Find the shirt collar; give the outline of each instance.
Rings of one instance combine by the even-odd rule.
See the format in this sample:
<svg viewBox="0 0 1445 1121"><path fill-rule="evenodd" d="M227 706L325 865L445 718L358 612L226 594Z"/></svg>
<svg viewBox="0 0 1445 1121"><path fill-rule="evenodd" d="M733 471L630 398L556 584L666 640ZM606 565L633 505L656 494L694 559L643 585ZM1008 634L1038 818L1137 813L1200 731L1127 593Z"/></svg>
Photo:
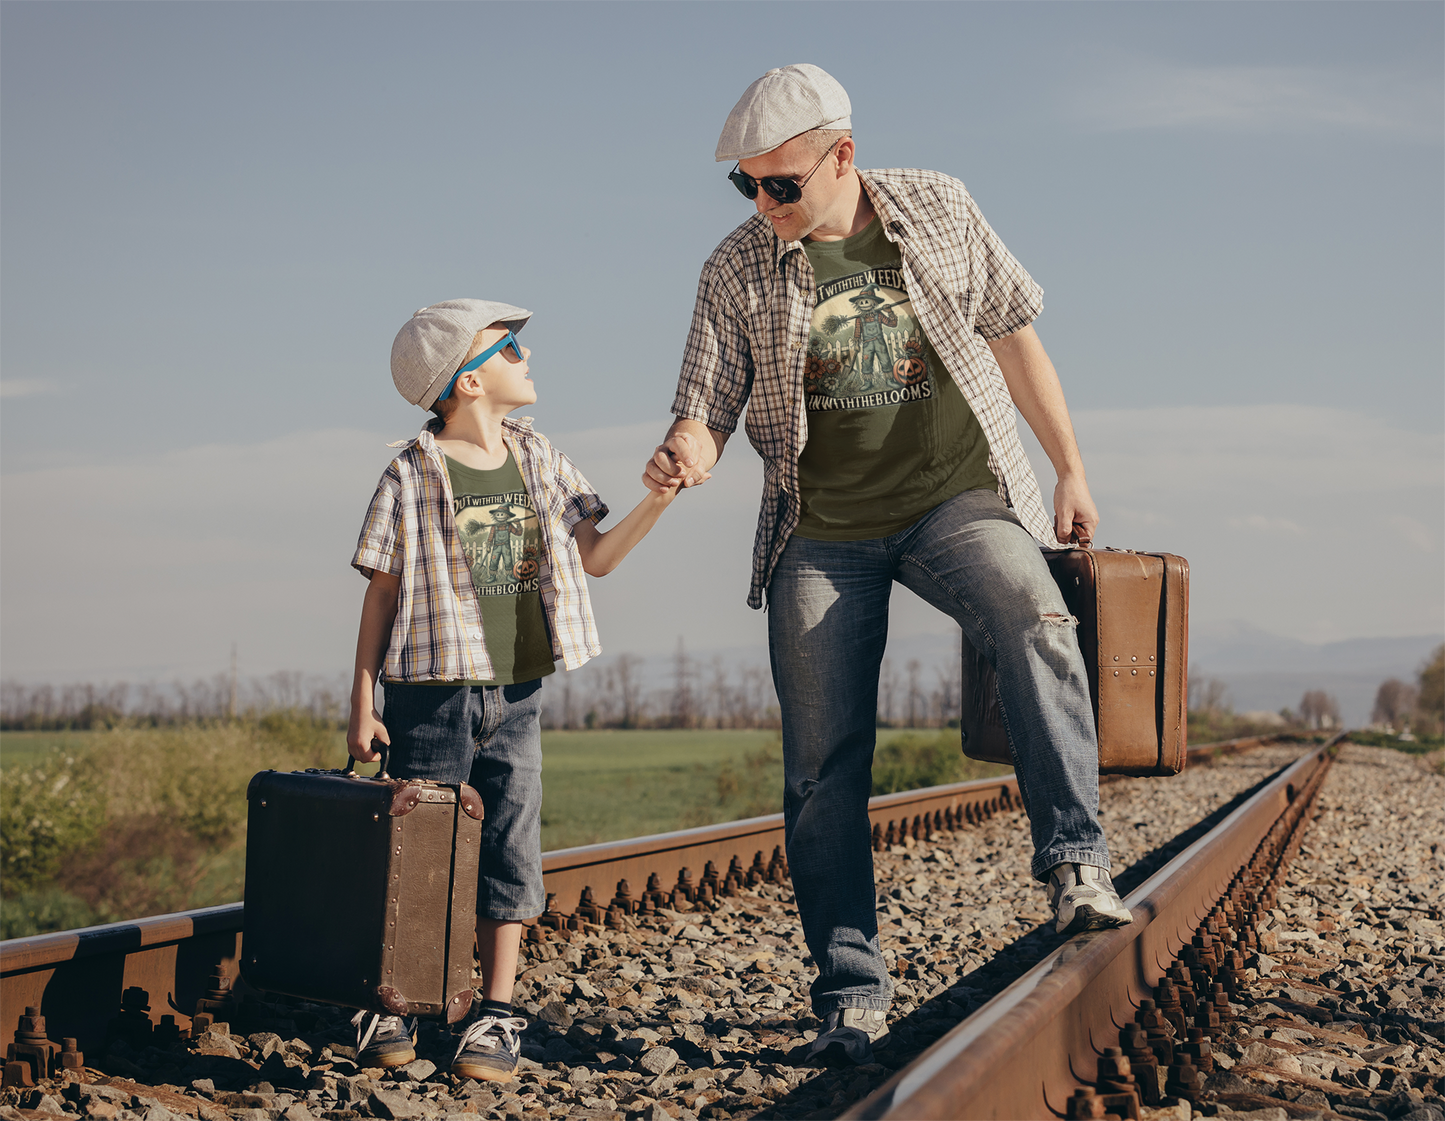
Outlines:
<svg viewBox="0 0 1445 1121"><path fill-rule="evenodd" d="M909 224L905 215L894 207L891 201L874 180L871 172L860 169L858 173L861 183L889 241L896 241L900 235L907 237L909 231ZM787 254L805 249L803 241L783 241L773 233L772 238L775 269L780 266ZM767 219L761 214L755 216L760 223L767 223Z"/></svg>
<svg viewBox="0 0 1445 1121"><path fill-rule="evenodd" d="M444 428L444 422L438 417L433 416L426 421L417 437L412 440L401 440L388 443L388 447L394 448L415 447L428 452L436 450L435 436ZM504 417L502 423L503 427L519 434L529 434L533 432L534 418L526 416L522 417Z"/></svg>

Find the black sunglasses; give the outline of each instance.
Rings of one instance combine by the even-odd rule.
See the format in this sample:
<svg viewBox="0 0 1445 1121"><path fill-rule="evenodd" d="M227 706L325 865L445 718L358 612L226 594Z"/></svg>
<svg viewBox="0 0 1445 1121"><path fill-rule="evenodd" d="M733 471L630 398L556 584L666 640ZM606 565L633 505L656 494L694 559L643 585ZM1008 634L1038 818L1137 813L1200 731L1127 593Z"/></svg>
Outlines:
<svg viewBox="0 0 1445 1121"><path fill-rule="evenodd" d="M760 187L779 203L786 204L797 202L801 198L803 188L842 138L840 136L823 154L807 175L800 181L792 177L767 177L756 179L740 171L740 163L728 176L740 193L750 200L756 199Z"/></svg>

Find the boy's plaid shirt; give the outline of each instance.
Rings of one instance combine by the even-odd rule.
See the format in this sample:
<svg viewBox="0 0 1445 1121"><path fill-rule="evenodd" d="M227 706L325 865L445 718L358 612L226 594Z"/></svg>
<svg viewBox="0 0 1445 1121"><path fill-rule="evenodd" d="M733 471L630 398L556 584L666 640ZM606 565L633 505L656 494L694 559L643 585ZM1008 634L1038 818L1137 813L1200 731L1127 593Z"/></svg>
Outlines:
<svg viewBox="0 0 1445 1121"><path fill-rule="evenodd" d="M780 242L765 216L756 214L729 235L705 262L672 412L730 434L747 405L746 434L765 462L765 480L754 550L749 606L760 607L773 570L801 515L797 463L808 434L803 385L815 291L814 275L801 242ZM898 246L913 308L927 336L977 416L991 448L988 465L999 482L999 493L1037 540L1055 545L1051 523L1017 432L1013 402L986 341L1011 335L1031 323L1042 310L1042 291L993 232L960 180L927 170L860 171L860 178L888 239Z"/></svg>
<svg viewBox="0 0 1445 1121"><path fill-rule="evenodd" d="M442 423L433 418L415 440L390 445L406 448L385 470L369 506L352 564L369 578L372 569L391 573L401 580L396 617L384 665L384 678L394 681L492 680L495 674L485 646L478 600L455 525L453 494L445 464L434 438ZM542 435L533 431L531 418L503 419L503 439L521 472L539 519L542 547L538 560L541 596L556 658L573 670L601 652L582 565L570 527L585 519L598 523L609 510L577 468Z"/></svg>

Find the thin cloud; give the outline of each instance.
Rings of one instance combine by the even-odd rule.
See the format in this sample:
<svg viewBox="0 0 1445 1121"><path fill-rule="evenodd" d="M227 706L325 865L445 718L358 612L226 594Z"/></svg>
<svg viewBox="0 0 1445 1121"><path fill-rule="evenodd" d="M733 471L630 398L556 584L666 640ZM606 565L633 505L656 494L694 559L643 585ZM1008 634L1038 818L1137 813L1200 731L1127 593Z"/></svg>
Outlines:
<svg viewBox="0 0 1445 1121"><path fill-rule="evenodd" d="M53 383L39 379L6 379L0 381L0 399L18 398L46 394L56 392L58 387Z"/></svg>
<svg viewBox="0 0 1445 1121"><path fill-rule="evenodd" d="M1258 134L1322 131L1346 131L1438 143L1443 128L1438 83L1422 76L1303 67L1227 65L1201 66L1142 61L1101 67L1076 95L1071 109L1087 126L1101 131L1160 130L1204 130Z"/></svg>

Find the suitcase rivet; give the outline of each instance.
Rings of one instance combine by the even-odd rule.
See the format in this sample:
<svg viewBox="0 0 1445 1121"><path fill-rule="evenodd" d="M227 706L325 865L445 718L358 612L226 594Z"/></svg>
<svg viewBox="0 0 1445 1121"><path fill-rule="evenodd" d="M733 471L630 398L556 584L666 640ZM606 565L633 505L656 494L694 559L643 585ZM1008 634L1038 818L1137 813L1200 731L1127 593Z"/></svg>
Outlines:
<svg viewBox="0 0 1445 1121"><path fill-rule="evenodd" d="M1154 655L1152 655L1148 657L1150 661L1153 662L1157 659Z"/></svg>
<svg viewBox="0 0 1445 1121"><path fill-rule="evenodd" d="M401 846L397 846L396 851L398 854L402 851Z"/></svg>
<svg viewBox="0 0 1445 1121"><path fill-rule="evenodd" d="M1136 662L1137 662L1137 656L1133 656L1132 658L1131 656L1131 661Z"/></svg>
<svg viewBox="0 0 1445 1121"><path fill-rule="evenodd" d="M1113 659L1114 661L1118 661L1119 659L1119 657L1118 656L1114 656Z"/></svg>
<svg viewBox="0 0 1445 1121"><path fill-rule="evenodd" d="M1137 669L1135 669L1130 671L1132 676L1137 676Z"/></svg>
<svg viewBox="0 0 1445 1121"><path fill-rule="evenodd" d="M375 814L374 813L373 818L374 822L379 820L379 814Z"/></svg>
<svg viewBox="0 0 1445 1121"><path fill-rule="evenodd" d="M1120 671L1116 670L1113 672L1113 676L1117 677L1118 675L1119 677L1119 672Z"/></svg>
<svg viewBox="0 0 1445 1121"><path fill-rule="evenodd" d="M263 799L260 804L263 808L267 806L267 802Z"/></svg>
<svg viewBox="0 0 1445 1121"><path fill-rule="evenodd" d="M1150 677L1151 676L1155 676L1155 672L1152 668L1149 672Z"/></svg>

